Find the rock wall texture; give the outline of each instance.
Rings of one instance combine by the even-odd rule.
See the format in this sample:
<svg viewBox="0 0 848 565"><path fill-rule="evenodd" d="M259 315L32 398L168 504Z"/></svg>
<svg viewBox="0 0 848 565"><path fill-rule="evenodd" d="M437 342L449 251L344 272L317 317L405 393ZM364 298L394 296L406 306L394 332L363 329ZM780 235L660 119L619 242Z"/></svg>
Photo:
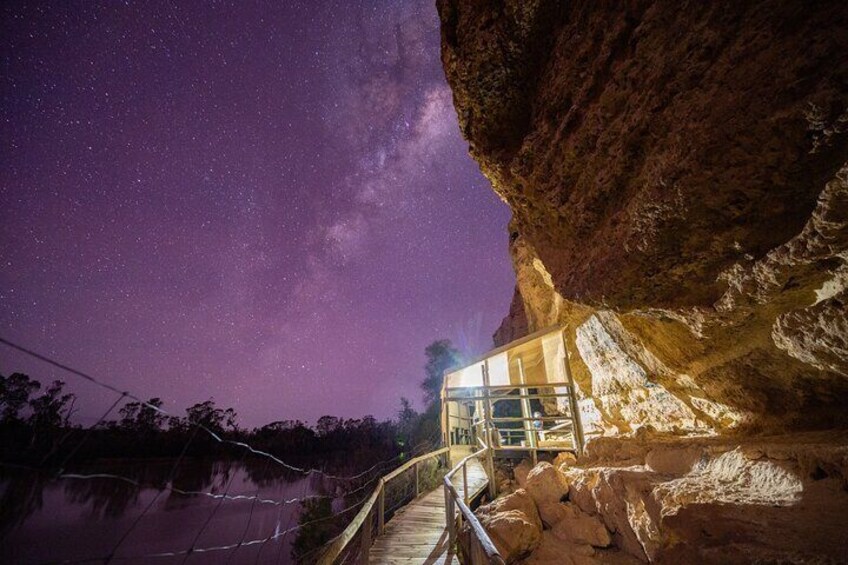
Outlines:
<svg viewBox="0 0 848 565"><path fill-rule="evenodd" d="M848 3L782 0L603 3L589 0L438 0L442 28L442 60L462 129L474 158L513 213L509 243L517 276L516 298L496 337L499 343L555 323L567 325L573 372L591 413L608 434L626 434L646 425L670 433L780 432L848 426L848 86Z"/></svg>
<svg viewBox="0 0 848 565"><path fill-rule="evenodd" d="M640 432L630 439L603 438L590 443L588 452L577 465L572 461L543 462L532 468L526 461L515 467L513 483L499 499L477 511L506 561L528 564L563 563L588 564L661 563L843 563L848 549L848 483L848 438L843 430L752 438L668 438Z"/></svg>

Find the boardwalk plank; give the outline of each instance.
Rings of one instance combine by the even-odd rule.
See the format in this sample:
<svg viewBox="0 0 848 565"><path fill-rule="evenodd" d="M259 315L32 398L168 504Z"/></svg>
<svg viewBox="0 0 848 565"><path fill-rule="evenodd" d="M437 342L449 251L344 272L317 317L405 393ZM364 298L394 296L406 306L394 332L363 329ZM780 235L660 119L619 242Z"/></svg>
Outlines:
<svg viewBox="0 0 848 565"><path fill-rule="evenodd" d="M420 565L459 564L457 557L448 552L448 543L445 519L445 504L443 487L439 486L431 492L424 494L403 508L398 510L386 524L384 534L375 539L370 552L370 562L385 565ZM476 459L468 462L469 493L474 493L486 484L486 475L482 466ZM459 472L453 480L455 486L462 495L462 476Z"/></svg>

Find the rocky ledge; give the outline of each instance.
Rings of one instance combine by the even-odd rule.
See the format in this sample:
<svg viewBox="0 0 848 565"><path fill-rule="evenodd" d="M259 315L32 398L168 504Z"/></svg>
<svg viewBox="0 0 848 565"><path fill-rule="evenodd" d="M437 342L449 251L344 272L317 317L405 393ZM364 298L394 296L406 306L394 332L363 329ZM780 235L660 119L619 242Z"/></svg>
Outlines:
<svg viewBox="0 0 848 565"><path fill-rule="evenodd" d="M579 466L547 465L516 469L517 491L481 509L480 516L506 557L533 563L657 561L672 563L721 562L823 562L844 560L847 554L846 455L848 420L848 3L798 0L597 2L590 0L439 0L443 64L470 153L513 212L509 241L518 283L510 311L494 337L499 344L554 324L564 325L584 423L593 440Z"/></svg>
<svg viewBox="0 0 848 565"><path fill-rule="evenodd" d="M478 509L477 514L506 562L531 564L666 563L838 563L845 558L845 533L848 529L848 433L816 433L731 440L724 438L684 439L643 432L631 439L607 438L591 442L588 454L578 465L572 457L531 465L525 460L514 467L499 499Z"/></svg>
<svg viewBox="0 0 848 565"><path fill-rule="evenodd" d="M644 424L671 433L774 433L843 427L848 423L848 30L848 3L781 0L614 3L548 0L439 0L443 63L463 133L474 158L513 213L510 242L517 279L516 297L495 339L502 342L555 323L567 325L575 377L586 402L587 417L608 435L628 434Z"/></svg>

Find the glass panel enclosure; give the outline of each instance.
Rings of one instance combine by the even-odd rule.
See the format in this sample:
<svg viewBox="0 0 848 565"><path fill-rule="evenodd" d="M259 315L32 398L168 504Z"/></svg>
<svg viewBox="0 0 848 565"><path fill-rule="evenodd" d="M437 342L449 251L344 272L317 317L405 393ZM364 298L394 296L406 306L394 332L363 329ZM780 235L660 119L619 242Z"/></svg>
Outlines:
<svg viewBox="0 0 848 565"><path fill-rule="evenodd" d="M442 391L443 405L443 430L448 445L492 446L496 450L520 450L537 451L582 450L582 430L574 396L564 339L561 327L543 331L513 342L491 352L467 366L446 374Z"/></svg>

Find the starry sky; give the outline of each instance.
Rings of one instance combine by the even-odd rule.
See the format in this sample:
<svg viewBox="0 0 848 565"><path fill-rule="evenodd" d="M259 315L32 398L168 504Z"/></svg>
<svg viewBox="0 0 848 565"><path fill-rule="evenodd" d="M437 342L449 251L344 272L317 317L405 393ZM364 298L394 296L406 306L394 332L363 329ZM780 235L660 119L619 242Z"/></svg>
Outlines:
<svg viewBox="0 0 848 565"><path fill-rule="evenodd" d="M244 426L291 418L313 421L321 415L390 417L404 395L420 406L425 345L446 337L471 356L491 348L491 335L508 310L514 279L507 251L508 208L498 200L466 150L440 64L438 19L433 0L172 3L145 2L3 2L1 35L0 206L0 334L143 397L161 396L169 413L209 398L236 409ZM43 381L61 377L80 396L78 420L92 421L116 396L1 347L0 374L22 371Z"/></svg>

